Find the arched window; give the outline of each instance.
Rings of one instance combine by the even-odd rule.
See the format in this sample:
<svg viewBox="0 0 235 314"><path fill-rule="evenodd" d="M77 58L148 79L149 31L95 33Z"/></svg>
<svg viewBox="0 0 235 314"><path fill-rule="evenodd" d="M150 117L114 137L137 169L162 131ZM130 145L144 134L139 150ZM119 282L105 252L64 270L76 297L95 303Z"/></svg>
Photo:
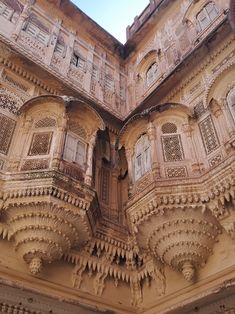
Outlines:
<svg viewBox="0 0 235 314"><path fill-rule="evenodd" d="M208 2L197 15L196 17L198 22L199 31L201 31L205 29L218 15L219 11L213 2Z"/></svg>
<svg viewBox="0 0 235 314"><path fill-rule="evenodd" d="M156 79L158 70L158 67L156 62L154 62L148 69L146 73L146 83L147 87L151 85Z"/></svg>
<svg viewBox="0 0 235 314"><path fill-rule="evenodd" d="M229 109L234 120L235 123L235 87L233 87L229 92L227 96L227 101Z"/></svg>
<svg viewBox="0 0 235 314"><path fill-rule="evenodd" d="M138 140L135 145L134 152L134 166L135 180L137 180L142 176L148 171L149 171L151 167L150 148L150 143L146 134L143 134Z"/></svg>
<svg viewBox="0 0 235 314"><path fill-rule="evenodd" d="M184 155L181 141L181 137L180 134L177 134L177 126L173 123L168 123L170 122L163 124L161 130L162 130L162 134L161 138L163 153L164 161L168 162L172 162L184 160Z"/></svg>

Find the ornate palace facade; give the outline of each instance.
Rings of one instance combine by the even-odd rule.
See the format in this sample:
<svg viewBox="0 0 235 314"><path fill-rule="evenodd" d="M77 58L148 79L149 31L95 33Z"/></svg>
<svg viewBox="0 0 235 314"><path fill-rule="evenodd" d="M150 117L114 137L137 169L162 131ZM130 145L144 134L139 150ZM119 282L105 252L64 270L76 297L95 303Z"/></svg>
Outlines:
<svg viewBox="0 0 235 314"><path fill-rule="evenodd" d="M202 313L207 314L222 313L235 314L235 252L234 248L235 230L235 88L235 4L226 0L150 0L149 4L127 29L127 42L124 46L98 25L68 0L0 0L0 255L0 313L29 314L63 313L80 314L108 313L119 314Z"/></svg>

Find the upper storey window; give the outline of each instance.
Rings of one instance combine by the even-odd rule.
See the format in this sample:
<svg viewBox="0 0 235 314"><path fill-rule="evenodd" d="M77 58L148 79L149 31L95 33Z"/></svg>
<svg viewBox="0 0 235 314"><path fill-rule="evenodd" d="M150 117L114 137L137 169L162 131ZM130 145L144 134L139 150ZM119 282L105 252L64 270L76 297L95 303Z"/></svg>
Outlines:
<svg viewBox="0 0 235 314"><path fill-rule="evenodd" d="M234 120L235 122L235 87L233 87L230 91L227 96L227 100L229 109Z"/></svg>
<svg viewBox="0 0 235 314"><path fill-rule="evenodd" d="M155 61L148 69L146 73L146 84L148 88L156 79L158 70L158 68L157 64Z"/></svg>
<svg viewBox="0 0 235 314"><path fill-rule="evenodd" d="M218 16L219 12L217 8L213 2L209 2L209 3L205 5L201 11L197 14L197 18L199 29L199 31L201 31L205 29L214 19Z"/></svg>
<svg viewBox="0 0 235 314"><path fill-rule="evenodd" d="M82 141L75 135L71 133L68 133L66 139L65 147L64 152L64 159L70 162L71 162L75 163L84 168L85 167L86 157L86 144Z"/></svg>
<svg viewBox="0 0 235 314"><path fill-rule="evenodd" d="M63 56L64 55L65 47L64 45L58 42L57 41L55 48L55 53L57 53L59 55Z"/></svg>
<svg viewBox="0 0 235 314"><path fill-rule="evenodd" d="M134 164L135 180L137 180L142 176L148 171L149 171L151 167L150 148L150 143L146 134L143 134L138 140L135 145L134 156Z"/></svg>
<svg viewBox="0 0 235 314"><path fill-rule="evenodd" d="M11 20L12 16L13 16L14 10L11 8L7 6L7 5L0 1L0 15L1 15L6 18L6 19Z"/></svg>
<svg viewBox="0 0 235 314"><path fill-rule="evenodd" d="M29 34L34 37L40 42L46 45L47 45L49 38L49 34L48 34L44 31L39 28L39 27L34 24L30 22L29 22L26 27L25 31Z"/></svg>
<svg viewBox="0 0 235 314"><path fill-rule="evenodd" d="M85 60L83 59L79 56L77 54L73 54L71 61L71 64L80 69L84 70L85 66Z"/></svg>

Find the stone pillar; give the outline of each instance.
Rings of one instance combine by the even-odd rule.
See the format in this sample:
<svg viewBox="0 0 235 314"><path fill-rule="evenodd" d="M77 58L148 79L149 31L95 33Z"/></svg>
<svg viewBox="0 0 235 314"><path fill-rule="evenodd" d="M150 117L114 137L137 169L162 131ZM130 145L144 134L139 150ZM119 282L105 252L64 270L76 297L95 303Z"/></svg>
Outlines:
<svg viewBox="0 0 235 314"><path fill-rule="evenodd" d="M129 193L131 193L133 185L134 180L133 165L133 152L130 148L126 148L125 153L126 151L126 155L128 166L129 183Z"/></svg>
<svg viewBox="0 0 235 314"><path fill-rule="evenodd" d="M85 78L84 83L84 89L89 93L90 93L91 83L92 71L93 65L94 47L90 45L89 44L89 48L87 56L87 62Z"/></svg>
<svg viewBox="0 0 235 314"><path fill-rule="evenodd" d="M23 118L21 119L25 119L21 124L21 128L17 131L19 131L17 138L14 138L14 142L12 143L12 147L14 147L13 153L11 158L10 158L8 166L8 170L13 171L18 171L19 169L20 162L23 156L23 154L27 156L27 147L29 138L29 134L30 130L32 127L32 119L28 117L27 119Z"/></svg>
<svg viewBox="0 0 235 314"><path fill-rule="evenodd" d="M214 117L215 116L216 118L218 123L217 124L217 128L216 128L221 137L221 142L224 143L228 140L229 134L228 136L227 126L228 128L227 122L225 118L225 114L223 114L222 107L215 99L211 99L213 100L210 102L211 111Z"/></svg>
<svg viewBox="0 0 235 314"><path fill-rule="evenodd" d="M100 101L104 102L104 98L105 82L105 56L103 55L101 60L100 67L100 76L99 80L100 86Z"/></svg>
<svg viewBox="0 0 235 314"><path fill-rule="evenodd" d="M110 199L111 199L110 205L111 209L112 221L116 221L118 224L119 220L118 202L118 171L113 169L111 172L111 186L109 190Z"/></svg>
<svg viewBox="0 0 235 314"><path fill-rule="evenodd" d="M17 40L18 37L28 17L29 17L32 10L32 8L35 2L35 0L27 0L22 12L20 15L15 28L12 34L11 33L11 37L13 40Z"/></svg>
<svg viewBox="0 0 235 314"><path fill-rule="evenodd" d="M62 20L57 19L55 24L54 25L52 30L51 33L49 44L46 52L45 59L45 64L50 65L52 59L56 44L57 44L57 39L59 35L61 25L62 21Z"/></svg>
<svg viewBox="0 0 235 314"><path fill-rule="evenodd" d="M90 140L87 155L87 169L85 175L85 182L87 185L91 185L92 181L92 166L93 152L96 140L96 134L97 133L93 134Z"/></svg>
<svg viewBox="0 0 235 314"><path fill-rule="evenodd" d="M184 124L183 125L183 131L186 136L187 142L187 147L190 152L190 156L192 161L191 167L192 165L192 171L195 173L200 172L201 165L198 160L196 152L196 148L192 133L193 131L193 129L191 125L187 122Z"/></svg>
<svg viewBox="0 0 235 314"><path fill-rule="evenodd" d="M118 109L120 113L122 109L121 107L120 94L120 71L119 64L117 63L115 64L114 77L114 89L115 97L114 106L115 108L113 109L117 110Z"/></svg>
<svg viewBox="0 0 235 314"><path fill-rule="evenodd" d="M68 44L68 46L66 50L66 54L64 60L63 66L61 70L62 74L65 74L63 75L67 76L69 69L72 56L74 49L74 45L76 34L76 32L72 30L70 30Z"/></svg>
<svg viewBox="0 0 235 314"><path fill-rule="evenodd" d="M150 141L151 153L151 157L152 171L155 179L160 177L160 167L158 162L157 153L156 135L156 129L153 123L151 122L149 122L147 128L147 133Z"/></svg>
<svg viewBox="0 0 235 314"><path fill-rule="evenodd" d="M65 115L62 120L60 125L59 125L57 130L55 148L53 154L52 168L58 168L60 163L60 161L63 155L64 144L65 138L65 134L67 122Z"/></svg>

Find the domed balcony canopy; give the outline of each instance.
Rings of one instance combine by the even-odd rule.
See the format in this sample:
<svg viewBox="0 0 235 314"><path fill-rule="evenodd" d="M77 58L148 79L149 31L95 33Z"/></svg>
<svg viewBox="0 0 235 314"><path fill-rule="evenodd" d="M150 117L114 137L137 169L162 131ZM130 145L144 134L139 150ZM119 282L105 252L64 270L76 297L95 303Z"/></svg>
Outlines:
<svg viewBox="0 0 235 314"><path fill-rule="evenodd" d="M106 129L105 128L105 124L102 118L98 112L90 105L86 103L82 100L78 98L70 96L47 95L41 95L32 98L23 104L23 105L18 111L18 115L20 115L24 112L25 112L35 105L38 104L49 103L47 104L54 103L62 104L64 105L67 112L69 112L70 111L72 107L82 107L86 108L89 112L93 119L98 122L98 128L102 130Z"/></svg>
<svg viewBox="0 0 235 314"><path fill-rule="evenodd" d="M124 138L129 132L133 133L133 127L136 122L136 121L143 120L150 120L151 116L155 113L159 113L159 114L166 111L173 110L186 114L186 116L191 117L193 117L193 115L189 108L185 105L177 103L166 103L164 104L158 104L142 111L142 112L136 114L129 118L123 126L118 135L116 143L116 149L121 149Z"/></svg>

